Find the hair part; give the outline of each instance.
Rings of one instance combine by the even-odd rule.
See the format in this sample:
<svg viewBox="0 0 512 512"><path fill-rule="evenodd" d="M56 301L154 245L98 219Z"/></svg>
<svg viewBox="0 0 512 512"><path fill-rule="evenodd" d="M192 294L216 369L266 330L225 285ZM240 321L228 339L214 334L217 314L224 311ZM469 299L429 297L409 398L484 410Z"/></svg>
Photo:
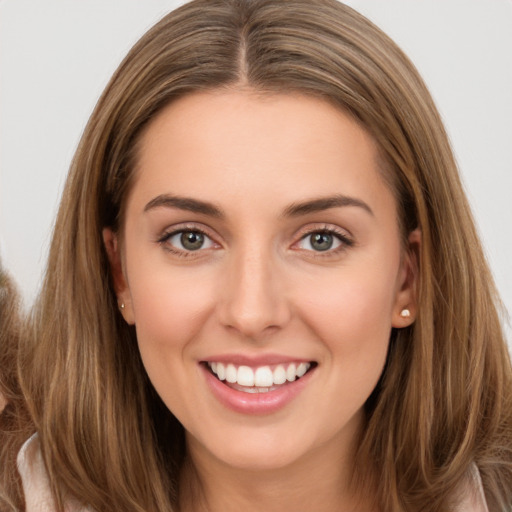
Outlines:
<svg viewBox="0 0 512 512"><path fill-rule="evenodd" d="M364 17L335 0L196 0L173 11L141 38L116 71L90 119L73 160L55 226L43 289L33 314L31 343L22 350L23 387L39 436L58 511L63 509L68 494L97 510L173 511L179 498L178 474L184 457L183 429L154 392L140 360L134 329L126 325L118 311L101 234L104 227L121 229L125 202L135 178L138 142L144 129L167 104L191 92L245 87L261 93L297 93L322 98L353 116L368 130L380 148L383 174L397 197L398 213L404 236L418 226L423 236L419 258L418 319L412 327L393 331L386 368L366 408L367 426L361 437L354 474L354 484L374 494L383 511L422 510L427 502L431 511L447 510L452 493L467 475L472 462L479 466L491 510L512 503L512 370L497 311L499 301L480 245L442 121L425 86L412 64L392 41Z"/></svg>

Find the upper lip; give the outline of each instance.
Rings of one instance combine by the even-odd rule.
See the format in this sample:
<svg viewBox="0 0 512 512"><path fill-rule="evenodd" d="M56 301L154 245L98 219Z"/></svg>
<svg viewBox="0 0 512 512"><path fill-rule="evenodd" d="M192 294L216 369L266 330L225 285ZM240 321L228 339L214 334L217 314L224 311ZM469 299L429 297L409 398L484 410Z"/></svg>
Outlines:
<svg viewBox="0 0 512 512"><path fill-rule="evenodd" d="M251 356L240 354L221 354L209 356L201 360L201 362L218 362L226 364L232 364L236 366L242 366L257 367L262 366L283 364L298 363L304 362L305 363L314 362L312 359L278 354L264 354Z"/></svg>

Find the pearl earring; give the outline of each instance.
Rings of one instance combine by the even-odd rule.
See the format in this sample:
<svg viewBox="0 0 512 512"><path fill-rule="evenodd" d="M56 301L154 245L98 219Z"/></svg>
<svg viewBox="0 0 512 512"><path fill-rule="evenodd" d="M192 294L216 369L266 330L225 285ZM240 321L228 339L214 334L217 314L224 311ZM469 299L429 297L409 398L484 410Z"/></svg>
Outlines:
<svg viewBox="0 0 512 512"><path fill-rule="evenodd" d="M123 303L121 303L120 306L119 306L122 311L125 307L125 304Z"/></svg>
<svg viewBox="0 0 512 512"><path fill-rule="evenodd" d="M403 318L409 318L411 315L410 310L405 308L401 311L400 316Z"/></svg>

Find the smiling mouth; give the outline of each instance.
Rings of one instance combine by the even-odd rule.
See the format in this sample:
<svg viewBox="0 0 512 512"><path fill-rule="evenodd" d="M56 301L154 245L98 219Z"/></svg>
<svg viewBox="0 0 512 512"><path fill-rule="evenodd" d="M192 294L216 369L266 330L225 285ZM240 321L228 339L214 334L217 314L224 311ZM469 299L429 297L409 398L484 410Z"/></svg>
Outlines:
<svg viewBox="0 0 512 512"><path fill-rule="evenodd" d="M205 363L210 372L219 380L231 388L240 391L248 393L264 393L276 390L297 380L317 366L317 362L301 362L273 365L259 366L254 368L243 365L226 364L219 362L211 362L209 361Z"/></svg>

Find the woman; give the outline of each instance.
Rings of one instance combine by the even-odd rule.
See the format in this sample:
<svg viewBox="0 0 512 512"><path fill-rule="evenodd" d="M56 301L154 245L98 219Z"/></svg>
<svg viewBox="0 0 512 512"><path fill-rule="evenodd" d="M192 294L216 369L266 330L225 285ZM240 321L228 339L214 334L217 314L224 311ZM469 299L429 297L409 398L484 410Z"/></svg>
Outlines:
<svg viewBox="0 0 512 512"><path fill-rule="evenodd" d="M33 339L21 348L22 385L37 433L21 450L19 460L28 510L193 510L372 510L507 510L512 503L512 372L496 309L497 299L439 116L421 79L397 46L364 18L336 1L193 1L167 16L137 43L113 77L90 120L72 165L56 224L44 286L33 317Z"/></svg>

